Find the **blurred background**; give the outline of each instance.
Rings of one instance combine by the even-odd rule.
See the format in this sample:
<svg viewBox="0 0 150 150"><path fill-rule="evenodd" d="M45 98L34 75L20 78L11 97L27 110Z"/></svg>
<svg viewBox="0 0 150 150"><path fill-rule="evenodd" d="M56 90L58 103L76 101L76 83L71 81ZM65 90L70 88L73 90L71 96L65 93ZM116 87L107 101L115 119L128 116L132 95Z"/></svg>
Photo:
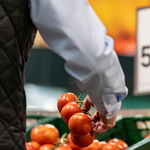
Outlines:
<svg viewBox="0 0 150 150"><path fill-rule="evenodd" d="M123 100L121 109L119 114L124 116L141 115L150 115L150 95L146 95L138 96L133 95L133 89L134 67L134 58L136 50L136 16L137 8L145 7L150 6L150 0L88 0L91 5L98 16L105 26L107 30L107 34L114 39L114 48L118 56L126 78L126 84L129 90L129 93L125 100ZM74 92L77 96L81 94L80 100L82 100L85 98L86 94L78 89L76 85L75 80L65 72L64 67L64 60L51 51L45 43L38 32L37 33L33 48L31 52L30 57L26 65L25 80L26 82L25 87L27 98L27 113L49 113L57 115L57 100L63 93L68 92Z"/></svg>

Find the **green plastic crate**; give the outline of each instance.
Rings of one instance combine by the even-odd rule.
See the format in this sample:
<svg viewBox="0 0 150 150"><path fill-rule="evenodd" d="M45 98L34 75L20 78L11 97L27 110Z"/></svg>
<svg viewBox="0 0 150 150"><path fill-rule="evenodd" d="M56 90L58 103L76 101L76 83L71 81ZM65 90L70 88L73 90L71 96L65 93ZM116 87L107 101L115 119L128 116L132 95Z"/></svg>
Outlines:
<svg viewBox="0 0 150 150"><path fill-rule="evenodd" d="M107 141L112 138L119 138L123 140L130 146L144 139L145 136L150 133L150 126L147 125L150 123L150 117L124 117L126 118L122 118L118 120L117 119L116 126L113 128L112 128L106 132L100 135L96 135L96 137L97 139Z"/></svg>
<svg viewBox="0 0 150 150"><path fill-rule="evenodd" d="M144 139L139 142L136 143L129 147L127 150L150 150L150 138L146 138L148 139Z"/></svg>
<svg viewBox="0 0 150 150"><path fill-rule="evenodd" d="M26 121L26 125L28 129L28 126L32 126L30 125L37 123L39 124L44 118L48 118L50 116L40 115L28 115Z"/></svg>
<svg viewBox="0 0 150 150"><path fill-rule="evenodd" d="M117 119L117 121L115 127L112 128L106 132L100 135L96 134L95 135L95 139L97 139L101 141L107 141L112 138L119 138L125 141L129 146L128 150L134 150L132 149L134 148L136 150L150 150L150 138L146 139L143 138L148 134L150 134L150 117L126 117L124 118ZM60 136L64 134L65 133L69 133L68 125L60 118L62 117L48 116L36 116L41 119L40 120L40 121L26 128L26 137L30 142L30 132L32 129L34 127L40 124L44 124L49 123L54 125L59 130ZM36 118L37 117L35 116L27 116L28 118L32 118L32 117ZM146 148L149 147L149 149ZM131 149L130 148L131 146Z"/></svg>

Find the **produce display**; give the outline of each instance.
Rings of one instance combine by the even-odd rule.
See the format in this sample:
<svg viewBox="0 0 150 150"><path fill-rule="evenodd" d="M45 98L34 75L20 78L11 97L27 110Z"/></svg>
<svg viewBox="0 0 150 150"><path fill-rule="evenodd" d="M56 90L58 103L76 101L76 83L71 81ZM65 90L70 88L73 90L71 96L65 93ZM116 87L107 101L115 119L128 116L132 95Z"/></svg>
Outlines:
<svg viewBox="0 0 150 150"><path fill-rule="evenodd" d="M52 129L50 129L45 127L46 126L54 126L51 124L43 124L45 125L40 125L40 128L37 126L31 130L31 132L30 136L33 137L33 133L35 138L31 138L31 140L30 142L26 141L26 149L29 150L124 150L128 148L128 146L123 140L115 138L113 139L109 139L111 140L107 142L105 141L100 141L96 139L94 139L94 134L90 133L89 133L84 136L78 136L74 135L71 133L67 134L65 133L59 139L58 134L56 131L59 130L55 127L52 127L56 129L55 133L53 130L53 136L54 138L50 138L51 136L50 132L48 131ZM48 134L50 136L44 136ZM55 142L54 143L54 139L57 141ZM41 129L42 127L43 129L43 130ZM37 130L36 132L34 131Z"/></svg>
<svg viewBox="0 0 150 150"><path fill-rule="evenodd" d="M54 124L47 123L38 125L32 128L30 132L30 141L26 141L26 149L29 150L126 150L128 147L128 143L127 143L121 139L115 137L111 138L110 137L108 141L100 140L99 140L95 138L95 134L91 132L92 125L90 115L85 109L82 109L82 101L79 101L79 97L72 93L65 93L58 99L57 106L59 111L61 115L62 121L68 127L69 133L65 133L67 132L65 130L62 136L60 133L64 130L60 130ZM144 137L146 138L150 137L150 134Z"/></svg>

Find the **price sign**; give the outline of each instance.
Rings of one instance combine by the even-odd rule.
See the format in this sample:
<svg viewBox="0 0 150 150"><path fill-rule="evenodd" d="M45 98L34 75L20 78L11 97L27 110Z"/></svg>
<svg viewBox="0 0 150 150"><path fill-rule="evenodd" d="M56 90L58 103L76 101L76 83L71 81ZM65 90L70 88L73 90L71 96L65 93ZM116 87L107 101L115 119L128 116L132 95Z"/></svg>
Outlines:
<svg viewBox="0 0 150 150"><path fill-rule="evenodd" d="M137 95L150 94L150 7L145 7L137 9L137 18L136 41L136 52L134 64L134 95Z"/></svg>

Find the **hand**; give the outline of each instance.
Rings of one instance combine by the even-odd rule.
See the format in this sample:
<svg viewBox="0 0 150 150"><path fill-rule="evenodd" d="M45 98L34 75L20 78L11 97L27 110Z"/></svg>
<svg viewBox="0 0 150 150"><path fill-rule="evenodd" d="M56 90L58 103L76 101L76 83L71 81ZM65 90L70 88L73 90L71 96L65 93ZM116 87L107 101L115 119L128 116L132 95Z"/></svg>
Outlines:
<svg viewBox="0 0 150 150"><path fill-rule="evenodd" d="M83 102L82 108L86 108L86 112L88 112L91 108L91 106L95 107L94 106L89 100L90 99L88 95L87 95Z"/></svg>
<svg viewBox="0 0 150 150"><path fill-rule="evenodd" d="M103 116L101 115L96 111L91 119L92 119L92 131L98 134L101 134L105 132L111 128L115 126L116 122L116 115L109 119L106 118L106 116Z"/></svg>
<svg viewBox="0 0 150 150"><path fill-rule="evenodd" d="M99 134L101 134L105 132L111 128L115 126L116 122L116 115L109 119L106 118L106 116L103 116L96 111L92 117L91 116L92 122L92 132ZM86 108L86 111L89 111L92 105L94 108L94 106L89 100L89 96L87 95L88 96L84 99L83 103L82 108Z"/></svg>

